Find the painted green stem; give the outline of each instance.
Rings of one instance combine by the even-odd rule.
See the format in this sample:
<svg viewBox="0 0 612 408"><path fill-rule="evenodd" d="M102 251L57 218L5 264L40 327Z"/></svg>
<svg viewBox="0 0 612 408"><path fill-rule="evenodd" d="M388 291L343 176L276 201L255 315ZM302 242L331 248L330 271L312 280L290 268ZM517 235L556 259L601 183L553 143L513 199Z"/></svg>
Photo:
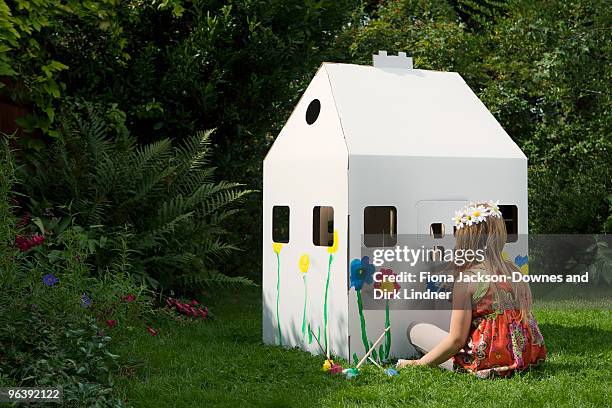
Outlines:
<svg viewBox="0 0 612 408"><path fill-rule="evenodd" d="M357 295L358 309L360 317L361 331L362 340L366 354L369 349L369 344L367 336L366 325L365 318L363 312L363 305L362 301L361 290L359 289L360 290L356 290Z"/></svg>
<svg viewBox="0 0 612 408"><path fill-rule="evenodd" d="M278 335L279 345L283 346L282 345L282 337L280 323L279 309L280 289L280 257L278 252L277 255L277 287L276 308L277 325L278 331Z"/></svg>
<svg viewBox="0 0 612 408"><path fill-rule="evenodd" d="M384 359L386 360L388 357L390 353L391 343L391 330L388 330L385 335L385 352ZM389 300L386 300L386 319L385 328L391 327L390 326L390 319ZM383 360L383 356L381 356L381 360Z"/></svg>
<svg viewBox="0 0 612 408"><path fill-rule="evenodd" d="M304 274L303 278L304 286L304 302L303 311L302 330L302 334L304 338L306 331L307 326L306 321L306 317L307 297L307 279L306 281L307 276Z"/></svg>
<svg viewBox="0 0 612 408"><path fill-rule="evenodd" d="M333 254L330 253L329 258L327 275L325 288L324 309L324 328L325 348L326 352L329 352L328 347L328 296L330 277L330 272L331 266L333 259Z"/></svg>

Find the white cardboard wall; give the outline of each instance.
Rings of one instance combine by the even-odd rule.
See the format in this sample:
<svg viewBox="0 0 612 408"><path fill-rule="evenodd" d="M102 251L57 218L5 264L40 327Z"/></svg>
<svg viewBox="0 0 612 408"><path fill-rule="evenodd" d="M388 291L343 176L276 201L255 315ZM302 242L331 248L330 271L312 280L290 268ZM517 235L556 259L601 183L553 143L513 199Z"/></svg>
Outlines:
<svg viewBox="0 0 612 408"><path fill-rule="evenodd" d="M312 239L313 206L332 206L334 210L334 228L339 232L338 247L331 262L327 304L328 308L328 337L331 351L336 354L346 355L348 347L346 340L348 327L347 319L346 275L348 199L347 180L348 157L344 138L325 70L319 69L264 161L263 246L263 333L264 343L279 344L278 325L280 320L282 344L286 346L297 346L314 353L319 353L315 340L301 332L304 304L304 282L298 264L300 257L305 254L309 255L310 263L306 277L308 303L306 307L307 320L324 345L325 324L324 319L325 291L330 255L327 247L315 246ZM290 241L282 246L279 254L280 266L280 287L277 293L277 258L272 246L272 209L273 205L288 205L290 209ZM305 120L306 109L314 98L320 100L321 108L317 120L309 126ZM276 298L279 294L279 319L276 314Z"/></svg>

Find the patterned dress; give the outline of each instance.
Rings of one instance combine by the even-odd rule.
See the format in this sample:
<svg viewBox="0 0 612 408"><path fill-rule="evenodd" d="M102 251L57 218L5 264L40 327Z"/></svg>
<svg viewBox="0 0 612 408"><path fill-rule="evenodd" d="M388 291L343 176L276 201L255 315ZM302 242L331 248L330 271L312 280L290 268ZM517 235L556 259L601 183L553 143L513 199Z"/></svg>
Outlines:
<svg viewBox="0 0 612 408"><path fill-rule="evenodd" d="M533 316L530 312L526 323L522 321L520 310L506 306L513 303L513 297L510 284L498 283L495 297L493 287L487 283L479 283L473 297L472 322L468 341L461 351L453 357L454 368L458 370L465 370L481 378L487 378L495 376L506 377L517 371L528 369L530 365L537 365L545 360L547 353L543 337Z"/></svg>

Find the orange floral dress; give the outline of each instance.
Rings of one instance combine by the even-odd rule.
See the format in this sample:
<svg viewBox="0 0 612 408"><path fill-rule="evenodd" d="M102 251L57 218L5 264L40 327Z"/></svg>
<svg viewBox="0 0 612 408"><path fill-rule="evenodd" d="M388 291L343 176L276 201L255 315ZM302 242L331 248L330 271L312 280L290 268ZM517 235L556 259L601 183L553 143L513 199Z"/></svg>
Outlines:
<svg viewBox="0 0 612 408"><path fill-rule="evenodd" d="M493 290L488 283L479 284L473 298L472 323L467 343L462 350L453 357L454 368L458 370L465 370L481 378L487 378L495 376L506 377L517 371L524 370L545 360L547 352L543 337L533 316L530 312L526 323L522 321L520 310L505 307L499 309L500 302L494 302ZM498 283L498 298L512 299L512 292L509 284Z"/></svg>

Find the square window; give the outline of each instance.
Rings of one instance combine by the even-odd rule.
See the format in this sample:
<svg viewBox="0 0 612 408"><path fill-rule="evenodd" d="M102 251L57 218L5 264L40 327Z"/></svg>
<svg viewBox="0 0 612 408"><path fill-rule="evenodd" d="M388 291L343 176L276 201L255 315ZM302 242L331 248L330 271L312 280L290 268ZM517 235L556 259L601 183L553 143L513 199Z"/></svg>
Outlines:
<svg viewBox="0 0 612 408"><path fill-rule="evenodd" d="M315 206L313 209L313 244L317 246L325 246L329 247L333 246L334 233L334 212L333 207L325 206Z"/></svg>
<svg viewBox="0 0 612 408"><path fill-rule="evenodd" d="M438 239L443 238L445 233L445 228L444 224L440 223L432 223L430 226L430 234L433 238Z"/></svg>
<svg viewBox="0 0 612 408"><path fill-rule="evenodd" d="M518 239L518 209L516 205L499 205L500 210L506 227L507 233L507 243L516 242Z"/></svg>
<svg viewBox="0 0 612 408"><path fill-rule="evenodd" d="M367 247L386 247L395 246L397 242L397 212L395 207L391 206L369 206L364 208L364 245Z"/></svg>
<svg viewBox="0 0 612 408"><path fill-rule="evenodd" d="M280 243L289 243L289 230L290 210L288 206L273 206L272 223L272 238L273 242Z"/></svg>

